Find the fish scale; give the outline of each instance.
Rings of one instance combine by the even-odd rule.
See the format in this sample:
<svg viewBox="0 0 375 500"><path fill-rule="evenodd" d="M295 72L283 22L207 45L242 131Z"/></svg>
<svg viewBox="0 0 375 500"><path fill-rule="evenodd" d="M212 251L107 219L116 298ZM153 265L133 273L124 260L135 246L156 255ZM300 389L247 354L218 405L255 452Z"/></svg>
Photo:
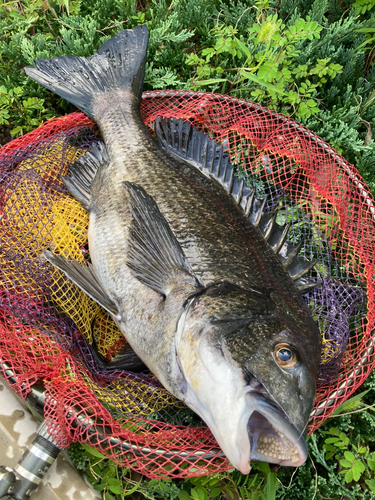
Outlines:
<svg viewBox="0 0 375 500"><path fill-rule="evenodd" d="M206 135L180 120L156 118L155 123L156 140L151 137L142 121L139 109L147 50L148 30L146 26L123 31L107 42L90 58L61 58L40 61L25 70L28 75L76 105L97 122L104 140L73 165L64 181L69 191L89 211L89 250L92 264L87 266L47 251L44 257L109 312L137 355L173 395L183 401L205 421L231 463L243 473L250 472L250 458L288 465L301 465L307 458L307 448L303 437L314 400L316 380L320 358L320 336L299 291L311 286L303 277L313 264L298 258L299 247L286 242L287 230L275 224L276 216L263 213L266 201L257 199L243 181L235 177L234 170L222 148Z"/></svg>

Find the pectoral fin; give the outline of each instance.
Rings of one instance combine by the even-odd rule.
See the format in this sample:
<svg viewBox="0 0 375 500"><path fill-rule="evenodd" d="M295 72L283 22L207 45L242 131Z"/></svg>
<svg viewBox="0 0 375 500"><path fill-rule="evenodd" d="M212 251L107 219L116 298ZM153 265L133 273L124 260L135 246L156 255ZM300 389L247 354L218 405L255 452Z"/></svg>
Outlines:
<svg viewBox="0 0 375 500"><path fill-rule="evenodd" d="M125 181L124 186L129 193L133 220L130 227L130 247L127 264L136 278L149 287L165 296L169 294L175 283L184 281L190 283L194 286L201 286L196 278L182 249L164 217L152 197L139 185Z"/></svg>
<svg viewBox="0 0 375 500"><path fill-rule="evenodd" d="M121 316L116 305L114 303L107 295L100 283L91 265L88 267L74 260L69 261L64 257L60 255L56 255L47 250L44 253L45 259L61 271L82 290L89 296L117 319L121 319Z"/></svg>

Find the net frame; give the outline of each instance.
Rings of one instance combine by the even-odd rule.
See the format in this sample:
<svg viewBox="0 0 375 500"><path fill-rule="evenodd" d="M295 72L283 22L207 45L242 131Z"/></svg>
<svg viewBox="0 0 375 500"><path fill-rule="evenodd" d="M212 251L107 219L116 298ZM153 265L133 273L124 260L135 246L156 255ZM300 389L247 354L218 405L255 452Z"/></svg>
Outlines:
<svg viewBox="0 0 375 500"><path fill-rule="evenodd" d="M224 145L229 144L228 131L238 131L246 135L249 115L254 113L278 123L278 129L285 127L307 140L318 158L328 158L344 173L347 190L349 183L352 190L357 192L363 204L366 222L372 227L370 233L374 235L375 207L373 198L356 169L318 136L292 120L256 104L230 97L200 92L170 91L156 91L143 93L142 107L144 120L150 128L156 116L185 118L197 126L209 131L213 138ZM341 370L337 381L331 381L320 388L311 418L309 432L315 430L334 410L341 402L348 398L365 379L375 363L373 329L375 312L373 305L374 265L372 261L373 250L369 241L366 241L363 250L358 253L367 267L367 298L369 314L366 332L356 348L356 355L348 371ZM43 139L59 132L71 130L72 114L64 117L51 120L26 136L14 140L0 150L0 157L11 156L14 151L21 147L25 148L25 137L27 137L26 151L31 151L38 146ZM95 130L97 126L82 113L74 113L74 123L76 127L89 127ZM218 123L212 111L219 105L228 110L228 119ZM359 233L350 235L353 247L358 248ZM316 188L326 189L321 180L315 174ZM27 389L16 388L24 397L33 384L29 384ZM340 221L345 221L345 210L341 210ZM344 222L343 227L350 234L350 230ZM251 140L256 141L262 138L252 136ZM261 143L256 145L261 151ZM271 151L268 144L266 151ZM305 156L302 160L308 163ZM277 150L277 143L273 148ZM315 172L311 172L313 178Z"/></svg>

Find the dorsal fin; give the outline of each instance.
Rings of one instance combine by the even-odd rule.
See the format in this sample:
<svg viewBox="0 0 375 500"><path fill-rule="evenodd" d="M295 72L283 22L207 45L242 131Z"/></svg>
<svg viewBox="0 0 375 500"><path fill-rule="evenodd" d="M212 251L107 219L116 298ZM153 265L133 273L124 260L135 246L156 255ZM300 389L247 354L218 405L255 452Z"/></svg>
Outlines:
<svg viewBox="0 0 375 500"><path fill-rule="evenodd" d="M262 234L294 281L298 289L305 292L320 283L310 283L305 279L300 279L316 264L297 257L302 244L294 245L286 241L290 223L284 227L276 223L276 213L265 213L266 198L260 199L255 196L255 191L246 185L243 180L235 175L235 170L229 160L229 155L224 152L222 146L218 144L207 135L197 129L188 122L181 119L156 117L154 129L159 143L168 151L197 168L207 177L211 178L220 183L253 224Z"/></svg>

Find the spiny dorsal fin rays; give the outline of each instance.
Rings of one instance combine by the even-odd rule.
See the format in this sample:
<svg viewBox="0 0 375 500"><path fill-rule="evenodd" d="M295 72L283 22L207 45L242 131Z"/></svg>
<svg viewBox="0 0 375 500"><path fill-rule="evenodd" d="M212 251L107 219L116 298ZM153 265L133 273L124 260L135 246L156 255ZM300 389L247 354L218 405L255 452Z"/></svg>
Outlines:
<svg viewBox="0 0 375 500"><path fill-rule="evenodd" d="M304 281L299 280L316 265L316 261L308 261L297 257L304 242L300 241L296 246L286 241L287 235L291 224L289 223L285 226L281 226L276 223L277 210L272 214L264 213L264 209L266 204L266 198L260 200L254 196L253 198L254 202L250 208L250 213L249 220L255 225L265 238L268 243L290 275L295 282L297 288L301 291L306 292L312 288L319 286L319 283Z"/></svg>
<svg viewBox="0 0 375 500"><path fill-rule="evenodd" d="M181 119L169 118L169 119L157 117L155 121L155 130L158 141L166 149L200 170L205 176L215 179L233 198L235 202L249 219L252 224L257 227L290 275L295 282L298 289L304 291L318 285L317 283L307 283L306 280L301 282L301 278L314 266L315 262L306 261L297 257L303 242L296 246L286 241L290 223L283 227L276 223L276 212L272 214L264 213L266 198L260 199L255 196L255 191L245 185L244 180L236 177L234 168L229 161L229 155L223 152L223 148L201 131L199 131L188 122L185 122Z"/></svg>

